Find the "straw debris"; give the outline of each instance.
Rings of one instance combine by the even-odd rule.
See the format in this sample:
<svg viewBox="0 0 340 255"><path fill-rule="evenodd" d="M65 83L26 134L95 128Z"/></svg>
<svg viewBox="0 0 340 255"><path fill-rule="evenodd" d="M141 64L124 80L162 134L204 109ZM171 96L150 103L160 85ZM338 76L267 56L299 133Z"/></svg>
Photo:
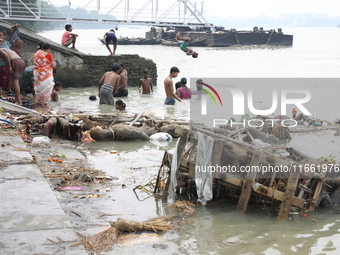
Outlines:
<svg viewBox="0 0 340 255"><path fill-rule="evenodd" d="M155 218L147 221L142 222L131 220L119 219L115 222L110 222L110 226L94 236L90 238L88 238L82 234L77 233L80 241L72 246L83 244L86 250L99 254L103 251L107 251L112 249L114 244L116 243L121 236L127 233L134 233L144 231L152 231L158 233L171 230L179 226L184 220L197 214L192 203L183 201L178 201L168 206L178 210L179 210L179 213ZM127 239L122 241L128 241Z"/></svg>

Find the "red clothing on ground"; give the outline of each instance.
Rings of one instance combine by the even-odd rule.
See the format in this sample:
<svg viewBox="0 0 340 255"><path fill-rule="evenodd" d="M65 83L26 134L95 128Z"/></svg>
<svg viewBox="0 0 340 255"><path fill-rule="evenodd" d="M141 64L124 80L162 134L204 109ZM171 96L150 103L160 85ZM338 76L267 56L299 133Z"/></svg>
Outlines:
<svg viewBox="0 0 340 255"><path fill-rule="evenodd" d="M0 88L6 89L7 90L9 89L10 75L9 69L7 65L2 65L4 66L0 66Z"/></svg>

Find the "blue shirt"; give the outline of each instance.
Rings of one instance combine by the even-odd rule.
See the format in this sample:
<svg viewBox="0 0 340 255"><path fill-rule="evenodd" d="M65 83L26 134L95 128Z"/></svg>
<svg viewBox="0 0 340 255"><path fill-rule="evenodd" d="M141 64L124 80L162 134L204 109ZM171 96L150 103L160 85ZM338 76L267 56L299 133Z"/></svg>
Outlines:
<svg viewBox="0 0 340 255"><path fill-rule="evenodd" d="M1 47L1 48L5 48L10 49L11 48L11 44L7 41L5 41ZM6 65L6 64L0 57L0 66L2 66Z"/></svg>

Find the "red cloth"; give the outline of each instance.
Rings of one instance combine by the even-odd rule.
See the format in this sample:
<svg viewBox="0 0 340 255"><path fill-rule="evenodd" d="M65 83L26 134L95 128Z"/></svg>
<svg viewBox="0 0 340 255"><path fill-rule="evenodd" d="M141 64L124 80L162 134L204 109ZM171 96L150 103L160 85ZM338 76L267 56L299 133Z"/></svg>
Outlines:
<svg viewBox="0 0 340 255"><path fill-rule="evenodd" d="M45 56L50 62L54 61L53 55L51 53L47 53Z"/></svg>
<svg viewBox="0 0 340 255"><path fill-rule="evenodd" d="M10 77L11 76L9 70L8 66L6 65L2 65L4 66L0 66L0 87L3 89L9 90L7 89L9 89Z"/></svg>

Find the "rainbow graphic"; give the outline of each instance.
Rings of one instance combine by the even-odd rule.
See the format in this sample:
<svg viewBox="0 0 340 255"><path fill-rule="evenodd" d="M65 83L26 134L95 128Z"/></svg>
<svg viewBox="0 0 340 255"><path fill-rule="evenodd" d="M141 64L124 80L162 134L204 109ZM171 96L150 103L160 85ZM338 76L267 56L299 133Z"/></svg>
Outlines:
<svg viewBox="0 0 340 255"><path fill-rule="evenodd" d="M205 86L211 90L216 96L219 101L219 102L222 107L222 101L219 94L218 93L212 86L202 82L198 82L196 83L201 84ZM213 101L216 106L217 104L217 102L215 97L209 90L202 88L202 90L210 96Z"/></svg>

